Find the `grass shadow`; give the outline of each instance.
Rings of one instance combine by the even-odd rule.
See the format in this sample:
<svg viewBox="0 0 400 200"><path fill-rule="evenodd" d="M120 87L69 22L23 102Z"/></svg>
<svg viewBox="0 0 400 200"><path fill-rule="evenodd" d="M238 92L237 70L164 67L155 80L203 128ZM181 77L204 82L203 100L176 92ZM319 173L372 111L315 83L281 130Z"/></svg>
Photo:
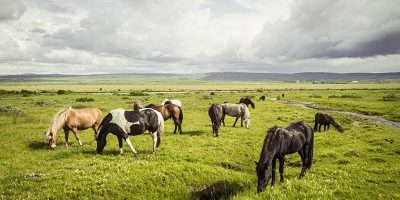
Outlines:
<svg viewBox="0 0 400 200"><path fill-rule="evenodd" d="M203 187L202 187L198 190L194 189L193 193L192 191L191 199L198 200L212 200L229 199L230 197L235 195L240 192L244 189L242 186L237 183L224 181L220 181L213 184Z"/></svg>
<svg viewBox="0 0 400 200"><path fill-rule="evenodd" d="M50 149L49 143L42 141L31 141L30 143L29 141L28 147L32 150L39 150Z"/></svg>
<svg viewBox="0 0 400 200"><path fill-rule="evenodd" d="M195 136L199 136L205 134L206 134L206 132L202 130L195 130L191 131L186 131L181 133L184 135Z"/></svg>

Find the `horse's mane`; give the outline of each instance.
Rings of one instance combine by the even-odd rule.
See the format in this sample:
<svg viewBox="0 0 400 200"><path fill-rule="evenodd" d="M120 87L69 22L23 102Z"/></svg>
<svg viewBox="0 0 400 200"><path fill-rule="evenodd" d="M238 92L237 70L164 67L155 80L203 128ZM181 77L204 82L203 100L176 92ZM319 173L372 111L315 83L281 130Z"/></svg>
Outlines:
<svg viewBox="0 0 400 200"><path fill-rule="evenodd" d="M324 118L331 124L332 124L337 131L342 132L343 130L342 126L337 122L335 120L333 117L327 114L324 114Z"/></svg>
<svg viewBox="0 0 400 200"><path fill-rule="evenodd" d="M274 156L272 155L266 155L266 153L269 147L271 147L273 142L275 141L273 141L275 134L273 133L276 133L278 129L280 129L281 128L276 125L268 129L268 130L265 138L263 144L263 146L261 154L261 158L260 162L264 162L266 160L267 156Z"/></svg>
<svg viewBox="0 0 400 200"><path fill-rule="evenodd" d="M73 108L70 107L63 109L58 112L57 112L52 121L49 128L50 130L51 131L46 133L58 134L57 133L62 127L67 119L67 118L69 114L72 109Z"/></svg>

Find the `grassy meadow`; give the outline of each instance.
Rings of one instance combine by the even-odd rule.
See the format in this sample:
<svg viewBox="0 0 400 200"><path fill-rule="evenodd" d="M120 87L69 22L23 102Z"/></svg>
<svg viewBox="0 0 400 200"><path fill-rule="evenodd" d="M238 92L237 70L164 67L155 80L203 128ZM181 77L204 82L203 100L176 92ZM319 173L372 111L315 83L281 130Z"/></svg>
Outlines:
<svg viewBox="0 0 400 200"><path fill-rule="evenodd" d="M345 127L343 135L333 129L315 134L314 164L303 180L297 178L301 169L299 154L287 155L285 165L285 183L279 185L279 177L276 186L268 186L265 192L256 194L257 180L254 161L258 160L266 130L274 125L285 126L292 122L303 120L313 126L315 110L301 108L283 103L287 101L312 102L325 107L371 115L380 115L391 121L400 121L400 83L334 84L315 85L308 84L250 82L245 83L231 82L200 83L202 82L139 84L108 84L80 83L6 82L0 84L0 139L0 199L267 199L400 199L400 130L339 114L331 113ZM173 134L173 122L168 119L157 155L152 155L152 141L148 133L130 138L140 156L135 158L124 142L124 155L119 155L117 138L110 134L103 154L96 154L92 130L79 131L84 146L80 147L71 133L69 139L70 147L65 146L64 134L60 131L57 149L52 151L42 135L57 111L68 106L77 107L96 107L101 109L104 117L110 110L118 108L130 109L133 101L138 100L144 104L159 103L166 98L176 98L181 100L183 105L183 134ZM234 118L226 117L226 127L222 127L218 138L213 136L207 111L212 102L236 102L245 95L254 97L256 109L251 109L251 128L233 127ZM274 99L283 92L286 96L280 100L259 102L257 97L264 95ZM210 91L215 91L215 95L210 95Z"/></svg>

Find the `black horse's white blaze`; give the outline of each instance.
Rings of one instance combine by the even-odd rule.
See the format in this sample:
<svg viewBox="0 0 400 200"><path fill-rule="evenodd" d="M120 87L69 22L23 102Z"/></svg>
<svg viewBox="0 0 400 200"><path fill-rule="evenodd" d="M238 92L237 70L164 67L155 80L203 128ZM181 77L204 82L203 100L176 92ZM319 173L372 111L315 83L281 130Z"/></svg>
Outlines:
<svg viewBox="0 0 400 200"><path fill-rule="evenodd" d="M162 115L157 111L149 108L133 111L127 111L120 109L113 110L103 119L99 133L97 137L97 151L101 153L106 144L106 137L108 133L112 133L118 137L119 145L121 154L123 153L122 146L122 138L126 141L132 152L137 156L137 152L133 146L128 136L129 135L137 135L141 134L148 129L153 139L153 154L161 141L161 135L164 130L164 121Z"/></svg>

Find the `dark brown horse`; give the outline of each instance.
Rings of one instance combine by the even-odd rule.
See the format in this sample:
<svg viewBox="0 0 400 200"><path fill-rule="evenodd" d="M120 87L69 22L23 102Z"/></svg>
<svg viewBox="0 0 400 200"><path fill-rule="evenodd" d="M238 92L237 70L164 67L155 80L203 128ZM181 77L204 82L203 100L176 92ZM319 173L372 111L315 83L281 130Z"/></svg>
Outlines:
<svg viewBox="0 0 400 200"><path fill-rule="evenodd" d="M314 133L311 126L301 121L290 124L287 128L282 128L275 126L269 129L265 138L259 161L260 162L256 162L256 171L258 178L258 182L257 191L260 192L264 191L270 179L272 178L271 185L274 185L275 181L276 160L279 160L279 165L280 181L284 183L284 162L286 154L291 154L298 152L301 157L302 163L302 169L299 178L303 178L307 170L311 168L313 157L313 153Z"/></svg>
<svg viewBox="0 0 400 200"><path fill-rule="evenodd" d="M266 98L264 95L260 97L259 100L260 101L265 101L265 97Z"/></svg>
<svg viewBox="0 0 400 200"><path fill-rule="evenodd" d="M241 97L240 101L239 102L239 103L243 103L247 105L245 106L251 105L252 108L255 109L255 105L250 97Z"/></svg>
<svg viewBox="0 0 400 200"><path fill-rule="evenodd" d="M178 106L174 104L158 105L150 104L144 107L147 108L151 108L161 113L165 121L171 118L174 122L175 128L174 127L174 132L175 134L178 128L178 130L180 134L182 133L182 129L181 127L183 119L183 113L181 107Z"/></svg>
<svg viewBox="0 0 400 200"><path fill-rule="evenodd" d="M326 131L326 127L327 127L329 131L330 124L332 124L335 128L336 130L342 133L345 132L340 124L341 123L336 122L334 118L331 116L327 114L323 113L316 113L315 118L315 123L314 130L317 131L317 129L320 133L321 129L321 126L324 125L324 131ZM319 128L318 126L319 124Z"/></svg>
<svg viewBox="0 0 400 200"><path fill-rule="evenodd" d="M221 122L223 114L223 109L221 105L219 104L212 104L209 109L208 112L209 116L211 120L212 125L213 133L217 138L219 134L220 125L221 127Z"/></svg>

